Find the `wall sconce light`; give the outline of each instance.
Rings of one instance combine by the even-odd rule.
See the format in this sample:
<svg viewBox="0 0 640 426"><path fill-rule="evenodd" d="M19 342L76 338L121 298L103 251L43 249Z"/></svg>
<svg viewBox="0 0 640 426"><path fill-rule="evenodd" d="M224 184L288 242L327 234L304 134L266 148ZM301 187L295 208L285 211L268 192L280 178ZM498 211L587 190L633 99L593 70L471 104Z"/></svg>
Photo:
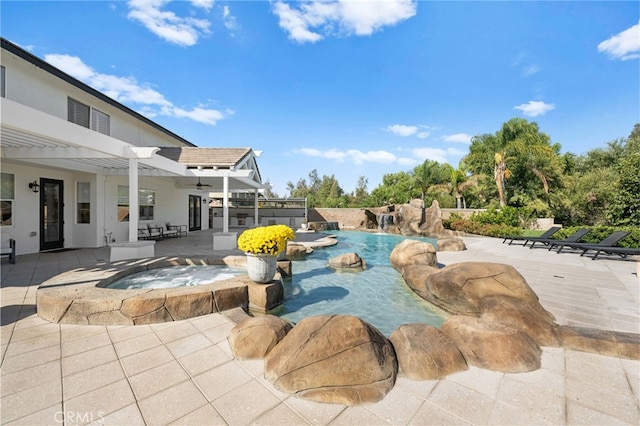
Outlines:
<svg viewBox="0 0 640 426"><path fill-rule="evenodd" d="M32 191L32 192L36 193L39 191L39 187L40 185L36 182L38 181L33 181L28 184L28 186Z"/></svg>

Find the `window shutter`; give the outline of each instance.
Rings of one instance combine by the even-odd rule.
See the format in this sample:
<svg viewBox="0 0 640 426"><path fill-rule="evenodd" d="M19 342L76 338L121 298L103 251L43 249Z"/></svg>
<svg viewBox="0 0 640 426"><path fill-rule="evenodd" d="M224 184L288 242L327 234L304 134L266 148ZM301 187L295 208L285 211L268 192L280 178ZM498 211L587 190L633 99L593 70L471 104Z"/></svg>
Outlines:
<svg viewBox="0 0 640 426"><path fill-rule="evenodd" d="M89 121L90 107L68 97L68 121L69 121L87 128L89 128Z"/></svg>
<svg viewBox="0 0 640 426"><path fill-rule="evenodd" d="M110 135L110 116L98 110L92 109L91 112L91 129L106 135Z"/></svg>

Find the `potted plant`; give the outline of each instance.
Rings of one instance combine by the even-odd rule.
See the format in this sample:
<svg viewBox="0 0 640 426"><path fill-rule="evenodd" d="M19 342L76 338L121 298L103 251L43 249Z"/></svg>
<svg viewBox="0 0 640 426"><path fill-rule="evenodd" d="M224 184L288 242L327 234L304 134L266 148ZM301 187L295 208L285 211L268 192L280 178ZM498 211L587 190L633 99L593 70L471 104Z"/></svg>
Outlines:
<svg viewBox="0 0 640 426"><path fill-rule="evenodd" d="M238 239L238 246L240 250L244 251L247 256L247 272L252 280L259 283L268 283L272 281L276 271L277 261L278 254L286 250L287 241L295 238L295 233L291 228L285 225L271 225L269 226L259 227L247 230L242 233Z"/></svg>

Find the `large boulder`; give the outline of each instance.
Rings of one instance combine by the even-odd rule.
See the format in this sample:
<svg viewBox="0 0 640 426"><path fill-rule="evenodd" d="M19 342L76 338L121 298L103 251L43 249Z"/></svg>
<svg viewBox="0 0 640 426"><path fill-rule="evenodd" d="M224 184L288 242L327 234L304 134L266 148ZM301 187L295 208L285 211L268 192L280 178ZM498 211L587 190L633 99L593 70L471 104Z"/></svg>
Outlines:
<svg viewBox="0 0 640 426"><path fill-rule="evenodd" d="M297 395L303 398L319 402L353 405L379 401L391 390L395 382L398 366L392 344L376 328L356 317L343 315L323 315L302 319L267 356L265 360L265 377L279 390Z"/></svg>
<svg viewBox="0 0 640 426"><path fill-rule="evenodd" d="M433 245L425 242L410 239L406 239L395 246L390 255L390 260L392 267L401 273L406 266L411 265L424 265L433 267L437 267L437 256Z"/></svg>
<svg viewBox="0 0 640 426"><path fill-rule="evenodd" d="M413 380L435 380L443 378L448 375L468 368L465 360L455 343L435 327L424 324L415 323L402 325L391 334L390 340L394 347L398 361L400 373Z"/></svg>
<svg viewBox="0 0 640 426"><path fill-rule="evenodd" d="M456 315L447 319L442 326L442 332L455 342L469 364L486 369L508 373L516 373L536 370L540 368L542 350L534 340L525 333L514 328L503 324L465 315Z"/></svg>
<svg viewBox="0 0 640 426"><path fill-rule="evenodd" d="M403 279L409 288L414 291L417 295L426 300L430 300L431 295L426 288L426 281L429 276L440 271L438 268L431 266L420 264L413 265L408 265L403 268L401 272Z"/></svg>
<svg viewBox="0 0 640 426"><path fill-rule="evenodd" d="M514 267L504 264L476 262L464 262L446 266L436 273L429 275L426 281L427 300L447 311L454 314L475 315L480 315L480 299L491 296L506 296L524 300L534 304L538 304L538 297L529 286L524 278Z"/></svg>
<svg viewBox="0 0 640 426"><path fill-rule="evenodd" d="M250 317L237 324L231 331L228 337L228 341L234 356L238 359L260 359L265 357L286 335L293 327L291 323L281 318L270 315L255 317Z"/></svg>
<svg viewBox="0 0 640 426"><path fill-rule="evenodd" d="M293 243L289 241L287 245L285 257L290 260L304 260L308 252L307 247L301 244Z"/></svg>
<svg viewBox="0 0 640 426"><path fill-rule="evenodd" d="M505 296L490 296L480 300L481 318L485 320L502 323L528 334L539 345L557 347L561 346L559 327L555 322L554 316L543 308L540 304Z"/></svg>
<svg viewBox="0 0 640 426"><path fill-rule="evenodd" d="M466 246L463 240L459 238L446 238L437 240L436 247L437 251L462 251L466 250Z"/></svg>
<svg viewBox="0 0 640 426"><path fill-rule="evenodd" d="M347 254L340 255L333 258L328 261L328 266L333 269L339 271L362 271L366 269L366 262L356 253L345 253Z"/></svg>

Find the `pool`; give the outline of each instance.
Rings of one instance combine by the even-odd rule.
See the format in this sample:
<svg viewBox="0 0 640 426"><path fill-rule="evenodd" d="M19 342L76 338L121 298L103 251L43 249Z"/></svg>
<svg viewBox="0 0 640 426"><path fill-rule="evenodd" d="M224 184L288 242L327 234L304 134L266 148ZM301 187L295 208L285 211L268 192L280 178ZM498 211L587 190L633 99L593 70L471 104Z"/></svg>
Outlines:
<svg viewBox="0 0 640 426"><path fill-rule="evenodd" d="M392 234L372 233L352 231L331 231L337 236L338 244L330 247L317 249L303 261L293 262L293 278L284 280L285 294L282 310L278 315L293 322L298 322L306 317L325 314L345 314L357 316L373 325L388 337L401 324L418 322L440 327L444 320L434 307L423 300L407 287L401 276L390 264L389 256L394 247L403 240L409 238L435 244L435 239L401 236ZM335 272L326 266L328 259L349 252L355 252L367 262L367 270L360 272Z"/></svg>
<svg viewBox="0 0 640 426"><path fill-rule="evenodd" d="M179 287L194 286L208 284L213 282L225 280L239 275L246 274L246 269L221 265L183 265L179 266L175 266L152 269L132 274L115 281L107 286L107 288L129 290L146 288L147 289L155 289Z"/></svg>

